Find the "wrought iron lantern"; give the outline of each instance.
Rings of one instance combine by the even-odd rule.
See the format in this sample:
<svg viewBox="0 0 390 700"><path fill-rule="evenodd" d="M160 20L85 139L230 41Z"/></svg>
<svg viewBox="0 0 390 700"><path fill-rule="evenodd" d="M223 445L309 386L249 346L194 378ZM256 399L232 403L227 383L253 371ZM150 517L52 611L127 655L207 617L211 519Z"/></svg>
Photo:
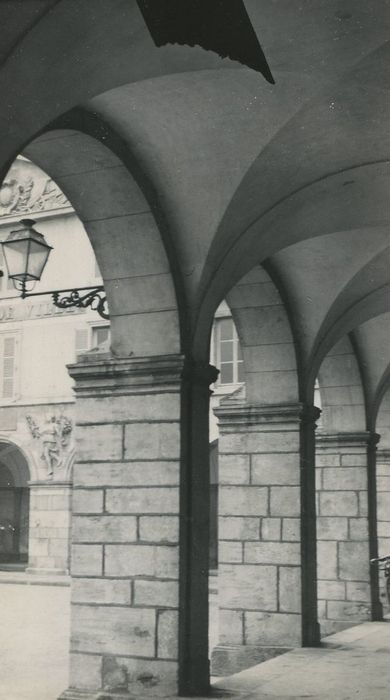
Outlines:
<svg viewBox="0 0 390 700"><path fill-rule="evenodd" d="M10 232L7 238L2 244L4 257L6 264L9 278L13 280L15 288L21 291L22 299L33 288L36 282L40 280L44 269L48 260L52 248L45 240L44 236L33 228L35 221L28 219L23 219L20 223L23 227Z"/></svg>
<svg viewBox="0 0 390 700"><path fill-rule="evenodd" d="M46 241L43 235L34 229L35 221L30 219L24 219L20 221L22 228L10 232L6 240L2 242L3 253L8 273L8 277L13 280L15 288L20 291L23 299L33 296L51 295L53 304L59 308L77 307L82 308L89 307L98 312L101 317L105 319L109 318L106 298L103 286L85 287L37 292L32 292L35 283L40 280L52 248Z"/></svg>

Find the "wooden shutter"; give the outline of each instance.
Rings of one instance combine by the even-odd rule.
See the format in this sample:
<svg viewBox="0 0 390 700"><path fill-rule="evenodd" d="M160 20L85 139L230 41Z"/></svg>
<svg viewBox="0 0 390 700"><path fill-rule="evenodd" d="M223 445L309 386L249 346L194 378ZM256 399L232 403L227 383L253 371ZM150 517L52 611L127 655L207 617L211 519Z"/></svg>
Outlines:
<svg viewBox="0 0 390 700"><path fill-rule="evenodd" d="M4 286L5 274L6 276L5 262L2 250L2 246L0 244L0 270L3 272L4 276L0 278L0 292L3 290Z"/></svg>
<svg viewBox="0 0 390 700"><path fill-rule="evenodd" d="M89 349L89 328L79 328L75 329L75 353L76 357Z"/></svg>
<svg viewBox="0 0 390 700"><path fill-rule="evenodd" d="M0 337L1 339L1 399L12 399L15 392L15 373L16 367L15 363L16 359L16 336L2 334Z"/></svg>

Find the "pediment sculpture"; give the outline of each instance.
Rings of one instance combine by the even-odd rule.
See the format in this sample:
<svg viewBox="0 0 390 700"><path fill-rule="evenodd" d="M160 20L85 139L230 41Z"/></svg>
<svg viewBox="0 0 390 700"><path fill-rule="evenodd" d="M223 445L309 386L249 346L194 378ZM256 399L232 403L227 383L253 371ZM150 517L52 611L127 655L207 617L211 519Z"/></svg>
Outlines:
<svg viewBox="0 0 390 700"><path fill-rule="evenodd" d="M0 216L10 216L14 214L26 214L65 207L71 205L61 190L51 178L45 178L41 177L33 178L30 174L17 177L12 176L12 171L4 181L0 189Z"/></svg>

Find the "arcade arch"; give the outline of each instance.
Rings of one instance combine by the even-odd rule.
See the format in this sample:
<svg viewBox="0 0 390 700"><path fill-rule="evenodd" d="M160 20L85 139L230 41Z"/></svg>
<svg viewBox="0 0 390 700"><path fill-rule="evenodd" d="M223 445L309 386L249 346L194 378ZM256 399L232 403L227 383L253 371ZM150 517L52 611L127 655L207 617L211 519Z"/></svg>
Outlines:
<svg viewBox="0 0 390 700"><path fill-rule="evenodd" d="M29 554L29 487L30 473L26 458L21 450L15 445L9 442L0 441L0 570L8 566L27 565Z"/></svg>
<svg viewBox="0 0 390 700"><path fill-rule="evenodd" d="M289 455L287 473L296 480L299 459L300 483L249 484L261 499L267 489L277 513L260 514L259 518L295 520L277 543L284 563L260 560L267 551L260 539L224 549L229 557L244 556L237 565L279 568L288 588L302 565L303 643L316 644L314 434L313 386L318 373L323 374L325 426L338 424L336 406L343 405L343 429L362 424L362 394L354 376L340 405L330 375L337 370L332 348L350 331L361 348L372 316L388 310L388 24L387 2L372 16L365 3L355 1L350 32L335 3L321 3L314 18L305 3L290 3L288 13L292 28L286 43L283 11L274 4L247 2L256 29L264 26L271 56L277 67L277 88L259 86L257 75L198 49L153 46L135 2L116 2L114 12L98 0L92 17L83 4L61 1L45 6L32 24L23 16L26 34L17 36L0 74L2 123L13 125L0 138L3 167L22 145L36 138L25 150L55 176L85 222L103 274L113 320L113 354L89 357L69 369L77 382L79 453L75 468L74 567L77 613L72 642L72 686L82 691L87 667L90 686L107 686L109 674L102 658L115 655L121 676L134 692L145 691L145 675L154 692L175 692L179 657L180 692L201 694L208 690L206 619L207 579L208 385L216 374L207 367L210 329L217 302L236 290L230 289L257 263L266 260L281 283L286 309L246 308L240 297L233 313L241 330L249 372L248 396L239 395L220 409L222 421L231 422L224 442L241 450L222 454L240 456L262 479L258 455ZM369 356L364 381L368 432L372 433L378 367ZM297 600L275 611L289 628L290 639L297 639L300 616ZM98 138L83 134L74 113L55 125L52 121L81 103L81 120L98 122ZM247 609L253 647L267 631L266 617ZM96 579L94 616L88 608L89 579ZM265 452L265 437L291 447ZM262 324L271 342L264 343L252 324ZM305 525L298 528L297 488ZM133 596L123 603L122 581ZM123 634L123 628L141 630L139 637ZM241 494L246 484L225 484ZM101 640L94 625L108 632ZM31 57L40 68L31 72ZM72 34L72 56L66 52ZM247 618L241 609L236 622ZM136 657L142 639L142 658ZM103 141L116 143L106 150Z"/></svg>

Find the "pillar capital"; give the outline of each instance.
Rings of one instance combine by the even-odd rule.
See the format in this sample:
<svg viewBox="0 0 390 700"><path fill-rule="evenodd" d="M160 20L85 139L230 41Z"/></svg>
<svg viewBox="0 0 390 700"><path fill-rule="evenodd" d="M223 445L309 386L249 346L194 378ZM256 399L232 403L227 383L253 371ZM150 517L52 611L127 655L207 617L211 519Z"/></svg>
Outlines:
<svg viewBox="0 0 390 700"><path fill-rule="evenodd" d="M382 464L386 464L390 465L390 450L384 449L378 449L377 452L377 462Z"/></svg>
<svg viewBox="0 0 390 700"><path fill-rule="evenodd" d="M372 448L376 446L380 439L380 435L370 431L365 431L329 433L318 431L316 438L317 447L321 449L332 448L336 447L340 450L344 450L354 448L370 447Z"/></svg>
<svg viewBox="0 0 390 700"><path fill-rule="evenodd" d="M243 390L240 390L227 399L221 401L220 405L214 409L214 414L218 417L221 428L228 427L239 429L244 426L247 428L252 425L262 425L304 423L304 424L315 423L318 419L320 415L320 411L317 407L299 403L274 404L262 405L249 405L246 401Z"/></svg>
<svg viewBox="0 0 390 700"><path fill-rule="evenodd" d="M79 362L68 366L69 375L75 380L75 392L79 397L100 396L108 396L148 392L171 391L177 391L177 387L181 380L185 358L181 355L169 355L146 357L115 358L108 355L98 357L90 353L82 355Z"/></svg>
<svg viewBox="0 0 390 700"><path fill-rule="evenodd" d="M218 379L219 370L215 367L204 361L198 361L190 359L186 359L184 363L182 375L184 381L197 384L202 387L209 388L210 384L214 383Z"/></svg>
<svg viewBox="0 0 390 700"><path fill-rule="evenodd" d="M316 428L316 422L320 417L321 413L321 409L313 405L307 404L301 404L300 420L303 425L313 425L314 423L314 428Z"/></svg>

